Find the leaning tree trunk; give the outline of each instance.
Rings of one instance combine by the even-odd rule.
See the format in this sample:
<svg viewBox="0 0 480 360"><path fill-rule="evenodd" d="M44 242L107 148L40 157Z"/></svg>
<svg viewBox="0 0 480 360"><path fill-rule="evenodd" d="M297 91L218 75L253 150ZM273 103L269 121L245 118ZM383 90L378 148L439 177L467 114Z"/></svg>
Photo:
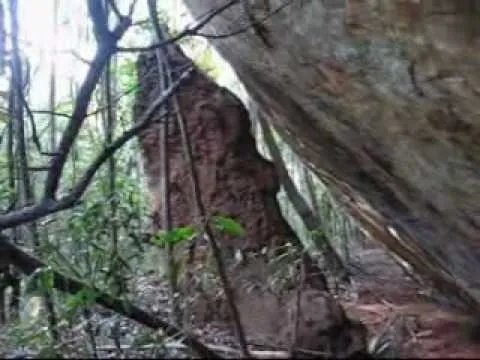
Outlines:
<svg viewBox="0 0 480 360"><path fill-rule="evenodd" d="M473 0L399 0L385 1L343 0L323 1L253 0L234 6L213 19L202 32L221 36L211 42L231 64L250 94L307 164L327 183L360 221L384 243L444 292L458 299L471 310L478 311L480 296L480 247L478 243L480 228L480 116L478 109L480 82L480 2ZM221 4L223 0L185 0L195 17ZM247 30L234 36L224 36L249 24L252 19L256 20Z"/></svg>
<svg viewBox="0 0 480 360"><path fill-rule="evenodd" d="M318 212L314 213L307 202L297 189L289 174L281 155L279 148L275 141L273 134L265 117L259 111L256 115L256 117L262 131L264 141L275 165L280 181L283 186L288 198L302 220L309 232L311 232L315 242L319 247L329 271L335 276L343 278L347 276L345 267L342 260L336 252L325 233L321 229L325 225Z"/></svg>

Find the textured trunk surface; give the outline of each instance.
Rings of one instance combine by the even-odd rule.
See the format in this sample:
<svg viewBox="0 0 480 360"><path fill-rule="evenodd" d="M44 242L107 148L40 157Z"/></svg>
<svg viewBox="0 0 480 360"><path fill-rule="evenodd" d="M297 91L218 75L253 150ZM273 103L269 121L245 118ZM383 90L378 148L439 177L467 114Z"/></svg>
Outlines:
<svg viewBox="0 0 480 360"><path fill-rule="evenodd" d="M295 235L281 215L279 206L275 197L279 187L279 181L273 164L262 157L257 151L254 139L250 131L250 122L247 111L239 100L227 90L218 86L211 79L196 71L187 85L183 86L178 93L177 98L181 114L185 120L188 134L190 139L202 199L208 214L232 217L238 220L246 230L245 238L223 239L223 245L242 250L261 250L264 246L269 247L282 245ZM169 179L172 225L178 227L199 223L191 177L178 124L171 123L168 136L168 157L170 170ZM140 138L145 160L145 168L148 176L150 192L153 197L154 221L161 227L160 221L161 205L159 188L161 175L159 126L155 125L143 132ZM140 85L135 112L138 117L155 98L159 96L159 77L155 54L141 56L138 64ZM173 68L184 69L190 62L178 48L171 47L170 52L173 56Z"/></svg>
<svg viewBox="0 0 480 360"><path fill-rule="evenodd" d="M181 114L185 120L193 151L194 164L198 173L199 189L208 214L218 214L235 218L244 226L246 233L243 238L231 239L217 236L222 248L229 247L236 249L257 251L265 247L272 249L290 241L298 243L298 239L282 216L276 198L279 182L274 166L258 153L250 127L249 115L243 104L227 90L220 87L199 71L195 71L191 77L176 94ZM296 322L296 291L287 290L276 297L269 290L268 267L263 257L247 257L246 263L228 268L243 324L248 335L254 339L267 335L274 344L288 346L292 339ZM356 354L363 354L365 350L365 326L349 319L338 302L320 285L315 282L322 277L314 276L316 269L307 265L306 286L310 286L299 306L303 315L298 318L297 347L323 352L328 356L342 358ZM193 193L189 168L186 161L179 126L171 124L168 136L168 158L170 165L169 183L171 198L172 225L176 227L199 223ZM155 227L160 228L161 201L159 188L161 173L159 125L155 124L143 132L140 137L153 205ZM155 54L141 56L138 61L139 79L140 86L134 111L137 118L160 93L158 67ZM191 63L177 46L169 46L172 68L177 69L174 78ZM201 304L198 299L193 312L202 317L222 316L225 303L215 303L213 311L198 309ZM244 286L259 278L259 290L246 290ZM207 291L219 292L216 287Z"/></svg>
<svg viewBox="0 0 480 360"><path fill-rule="evenodd" d="M273 12L262 26L253 26L245 33L213 39L212 43L234 68L250 94L277 129L319 176L334 188L338 196L373 235L401 256L445 293L456 294L465 306L476 309L480 295L480 170L480 45L480 2L473 0L293 0L250 0L234 6L216 17L202 32L222 36L243 27L253 18L260 21ZM199 17L209 10L223 4L225 0L184 0L194 15Z"/></svg>

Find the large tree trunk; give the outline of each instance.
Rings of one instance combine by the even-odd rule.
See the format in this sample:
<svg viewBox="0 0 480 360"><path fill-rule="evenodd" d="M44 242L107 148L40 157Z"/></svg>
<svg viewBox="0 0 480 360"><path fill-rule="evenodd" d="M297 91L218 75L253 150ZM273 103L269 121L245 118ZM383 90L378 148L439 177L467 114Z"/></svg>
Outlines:
<svg viewBox="0 0 480 360"><path fill-rule="evenodd" d="M480 245L480 115L478 108L480 97L480 2L473 0L394 0L390 1L342 0L317 1L251 0L232 8L216 17L202 32L223 35L245 26L253 18L260 20L280 7L286 5L265 21L261 33L258 25L239 35L215 38L211 42L231 64L253 98L303 159L324 181L334 188L338 196L377 238L402 257L445 292L454 295L471 310L477 310L480 297ZM225 2L223 0L185 0L195 17Z"/></svg>
<svg viewBox="0 0 480 360"><path fill-rule="evenodd" d="M202 200L208 212L207 216L220 215L236 218L245 228L245 236L234 238L219 237L222 249L227 247L248 252L258 252L265 247L275 252L276 248L290 242L299 242L295 234L282 216L276 198L280 186L274 165L259 154L255 145L248 113L240 100L196 69L176 95L179 110L186 124L186 130L190 139ZM269 287L265 273L268 268L264 258L252 256L243 266L227 268L232 281L237 303L247 335L254 337L266 332L280 345L288 344L292 337L292 328L295 323L293 307L297 294L287 289L280 296L286 295L278 302L265 289ZM311 287L300 306L315 308L315 316L300 317L297 347L323 352L332 357L345 357L365 352L365 327L348 319L339 303L324 289L314 288L313 268L306 266L306 282ZM181 134L177 126L170 124L168 136L170 171L168 179L170 187L172 227L199 224L190 181L191 174L185 160ZM160 228L159 215L162 210L160 184L160 149L157 123L142 133L139 137L143 152L156 225ZM135 113L140 114L159 93L158 81L159 75L155 55L141 55L138 63L140 88L137 94ZM167 47L174 80L190 62L175 44ZM259 296L243 288L242 279L260 279ZM217 305L214 312L221 312L221 306ZM255 301L251 301L253 296L258 296Z"/></svg>

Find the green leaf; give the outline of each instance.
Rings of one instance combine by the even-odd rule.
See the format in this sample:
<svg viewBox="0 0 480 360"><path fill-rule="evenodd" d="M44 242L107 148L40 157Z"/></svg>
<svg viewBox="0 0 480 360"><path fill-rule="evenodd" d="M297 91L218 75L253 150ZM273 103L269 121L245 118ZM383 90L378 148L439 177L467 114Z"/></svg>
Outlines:
<svg viewBox="0 0 480 360"><path fill-rule="evenodd" d="M160 247L164 247L168 244L172 245L191 240L196 236L197 236L198 232L196 228L192 226L185 226L187 227L175 228L168 232L160 232L153 238L153 242Z"/></svg>
<svg viewBox="0 0 480 360"><path fill-rule="evenodd" d="M89 306L94 304L98 296L97 292L93 289L89 288L84 288L75 294L73 294L68 296L65 302L65 307L66 305L68 317L72 317L75 312L81 307Z"/></svg>
<svg viewBox="0 0 480 360"><path fill-rule="evenodd" d="M216 215L218 216L213 216L212 219L214 226L219 230L223 232L233 236L244 236L245 232L244 227L243 229L242 225L232 218L228 217L220 216Z"/></svg>
<svg viewBox="0 0 480 360"><path fill-rule="evenodd" d="M41 283L42 289L49 291L53 289L54 287L54 276L55 276L53 271L54 270L49 267L44 269L41 273L40 279Z"/></svg>

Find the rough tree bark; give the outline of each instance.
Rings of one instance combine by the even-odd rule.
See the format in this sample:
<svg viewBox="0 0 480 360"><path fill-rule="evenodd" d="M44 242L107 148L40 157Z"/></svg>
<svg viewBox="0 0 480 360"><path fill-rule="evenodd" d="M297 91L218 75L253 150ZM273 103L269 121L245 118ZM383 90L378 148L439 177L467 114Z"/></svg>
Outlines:
<svg viewBox="0 0 480 360"><path fill-rule="evenodd" d="M288 242L299 242L295 234L281 215L276 195L279 189L279 180L273 164L260 156L256 148L247 111L239 99L195 68L191 77L176 94L178 105L174 110L179 112L184 120L190 141L194 164L198 178L201 200L206 211L202 216L208 218L213 214L236 218L245 228L245 236L233 238L218 233L214 236L220 240L222 248L258 253L265 247L273 252ZM365 351L364 328L348 319L337 301L329 295L322 283L322 292L316 289L320 308L315 319L308 316L300 319L299 344L308 346L312 350L329 349L331 356L346 356ZM170 160L169 185L171 197L172 225L177 227L199 223L193 191L190 182L190 171L185 159L182 134L178 126L172 126L167 140ZM160 189L161 169L158 125L154 116L152 125L140 134L140 142L143 152L154 214L153 218L158 220L163 206ZM138 66L140 88L138 92L134 113L141 114L158 92L158 68L155 54L144 54L139 57ZM173 78L191 62L175 44L168 47ZM249 262L259 264L263 260L247 256L246 265L228 270L231 276L254 269L248 266ZM244 292L238 283L234 290L237 299ZM289 319L289 324L281 323L281 329L289 330L293 320ZM285 319L286 313L276 313L274 320ZM313 301L313 294L309 299L306 303ZM319 333L328 333L325 338Z"/></svg>
<svg viewBox="0 0 480 360"><path fill-rule="evenodd" d="M231 64L253 98L303 159L337 194L366 227L377 234L377 238L408 262L427 279L471 311L478 311L480 296L480 247L478 243L480 228L480 137L479 90L480 4L473 0L395 0L389 1L343 0L321 1L254 0L248 2L256 19L262 19L282 5L286 6L264 21L264 32L271 46L267 47L252 29L234 36L224 36L249 23L249 16L237 5L212 21L203 32L213 35L212 43ZM185 1L196 17L223 0Z"/></svg>

